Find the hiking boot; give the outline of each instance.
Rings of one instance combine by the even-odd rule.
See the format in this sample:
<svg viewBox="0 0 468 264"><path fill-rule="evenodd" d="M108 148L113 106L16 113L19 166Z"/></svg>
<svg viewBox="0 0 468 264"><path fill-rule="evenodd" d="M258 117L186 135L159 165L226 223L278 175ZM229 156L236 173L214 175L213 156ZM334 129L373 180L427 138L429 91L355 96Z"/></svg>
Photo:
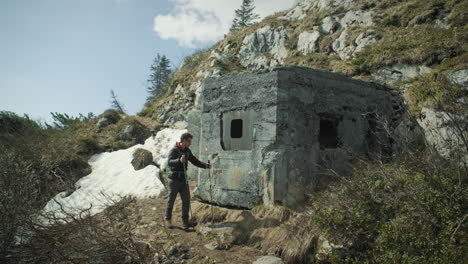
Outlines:
<svg viewBox="0 0 468 264"><path fill-rule="evenodd" d="M190 221L186 221L188 222L184 222L183 225L183 229L186 230L192 227L195 227L196 225L196 224Z"/></svg>
<svg viewBox="0 0 468 264"><path fill-rule="evenodd" d="M165 218L164 223L167 228L172 228L173 226L171 220L172 219L166 219Z"/></svg>

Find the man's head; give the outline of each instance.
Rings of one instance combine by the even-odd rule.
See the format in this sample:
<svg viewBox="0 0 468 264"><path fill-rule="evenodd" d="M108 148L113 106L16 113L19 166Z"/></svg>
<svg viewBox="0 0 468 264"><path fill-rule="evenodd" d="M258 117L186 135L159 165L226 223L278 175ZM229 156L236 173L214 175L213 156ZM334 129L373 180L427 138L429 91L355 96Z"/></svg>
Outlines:
<svg viewBox="0 0 468 264"><path fill-rule="evenodd" d="M190 133L186 132L181 135L180 141L184 147L190 147L190 146L192 143L193 136Z"/></svg>

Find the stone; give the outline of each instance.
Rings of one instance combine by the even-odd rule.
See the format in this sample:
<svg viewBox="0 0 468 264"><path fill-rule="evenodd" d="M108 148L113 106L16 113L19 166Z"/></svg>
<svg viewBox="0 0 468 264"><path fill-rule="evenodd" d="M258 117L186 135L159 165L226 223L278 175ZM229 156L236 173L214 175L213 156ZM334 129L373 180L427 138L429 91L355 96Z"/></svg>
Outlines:
<svg viewBox="0 0 468 264"><path fill-rule="evenodd" d="M218 243L216 242L211 242L209 243L204 245L205 248L212 250L220 249L220 247Z"/></svg>
<svg viewBox="0 0 468 264"><path fill-rule="evenodd" d="M356 39L355 41L356 47L354 50L353 55L354 55L358 52L362 51L362 49L368 45L373 43L377 41L376 36L373 34L366 35L365 33L361 33Z"/></svg>
<svg viewBox="0 0 468 264"><path fill-rule="evenodd" d="M193 153L201 160L211 160L212 170L197 170L189 171L189 177L198 181L197 188L192 194L203 201L224 206L232 206L244 208L252 208L260 204L268 205L272 204L293 205L305 199L316 186L320 179L327 176L326 171L318 168L326 167L342 171L345 176L348 172L347 168L348 151L361 154L381 150L369 143L384 141L386 135L375 135L369 130L379 129L380 123L373 127L368 126L372 117L364 113L370 112L369 107L375 107L375 111L382 112L384 120L388 120L394 112L390 92L378 84L348 78L341 74L297 66L282 66L266 72L248 72L224 75L218 78L208 78L204 80L200 100L200 109L188 115L188 130L197 135L198 141L193 142ZM331 160L323 160L321 156L327 156Z"/></svg>
<svg viewBox="0 0 468 264"><path fill-rule="evenodd" d="M449 74L449 80L454 84L459 85L465 88L468 88L468 69L462 69L464 70L459 70Z"/></svg>
<svg viewBox="0 0 468 264"><path fill-rule="evenodd" d="M317 31L311 32L303 31L299 36L297 47L298 50L304 55L308 54L309 53L318 51L319 45L320 33Z"/></svg>
<svg viewBox="0 0 468 264"><path fill-rule="evenodd" d="M325 10L327 9L339 7L346 8L352 4L352 3L358 1L356 0L302 0L305 1L311 1L315 2L313 6L314 7L320 10Z"/></svg>
<svg viewBox="0 0 468 264"><path fill-rule="evenodd" d="M235 231L236 224L232 223L224 223L220 224L207 226L200 228L199 232L204 236L208 237L215 240L215 244L211 244L210 246L215 246L215 249L226 249L230 248L235 241L236 240Z"/></svg>
<svg viewBox="0 0 468 264"><path fill-rule="evenodd" d="M348 38L348 34L347 30L343 30L339 38L334 41L332 45L332 49L337 53L342 60L347 60L350 58L350 54L354 51L354 46L348 45L350 46L346 46L346 43Z"/></svg>
<svg viewBox="0 0 468 264"><path fill-rule="evenodd" d="M232 59L230 57L221 53L216 51L217 50L213 50L210 55L210 58L213 58L219 61L224 62L228 62Z"/></svg>
<svg viewBox="0 0 468 264"><path fill-rule="evenodd" d="M136 143L143 144L147 137L149 137L151 133L148 128L147 128L137 121L135 121L130 124L126 126L124 130L119 134L119 138L125 141L130 141L134 140Z"/></svg>
<svg viewBox="0 0 468 264"><path fill-rule="evenodd" d="M348 251L349 250L342 245L339 245L332 243L324 237L321 234L318 239L318 241L317 252L315 256L317 260L322 261L326 261L332 253L337 256L344 257L347 253Z"/></svg>
<svg viewBox="0 0 468 264"><path fill-rule="evenodd" d="M275 256L263 256L251 263L256 264L284 264L284 263L281 258L279 258Z"/></svg>
<svg viewBox="0 0 468 264"><path fill-rule="evenodd" d="M466 118L466 114L460 113L457 114L453 113L449 113L441 111L437 111L427 107L423 107L421 111L422 118L417 120L420 126L421 126L424 132L427 143L435 148L443 157L450 158L454 160L459 160L465 167L468 163L468 154L464 140L464 139L468 138L468 119Z"/></svg>
<svg viewBox="0 0 468 264"><path fill-rule="evenodd" d="M374 25L373 18L373 12L371 11L355 10L351 10L346 13L344 17L340 19L340 24L343 28L347 28L351 26L360 27L369 27Z"/></svg>
<svg viewBox="0 0 468 264"><path fill-rule="evenodd" d="M151 152L145 149L139 148L134 151L133 156L131 163L135 170L139 170L144 168L150 165L156 165L153 161L153 156Z"/></svg>
<svg viewBox="0 0 468 264"><path fill-rule="evenodd" d="M321 24L320 29L323 33L327 34L331 34L335 32L341 28L341 24L340 26L339 21L336 17L332 16L327 16L329 17L325 17L322 21L322 26Z"/></svg>
<svg viewBox="0 0 468 264"><path fill-rule="evenodd" d="M96 129L99 131L100 131L111 123L109 119L105 117L104 117L100 119L99 120L96 125Z"/></svg>
<svg viewBox="0 0 468 264"><path fill-rule="evenodd" d="M285 46L285 45L289 38L288 32L285 27L273 28L266 26L245 37L239 53L240 64L250 70L258 70L268 68L283 63L285 58L288 56L288 51ZM268 52L271 56L270 60L263 54Z"/></svg>
<svg viewBox="0 0 468 264"><path fill-rule="evenodd" d="M392 86L393 85L400 84L404 81L409 80L413 78L419 77L424 75L430 73L431 69L430 67L419 65L397 64L390 67L385 67L378 70L372 74L373 78L380 83Z"/></svg>
<svg viewBox="0 0 468 264"><path fill-rule="evenodd" d="M188 100L190 99L188 95L188 89L187 89L179 84L178 84L175 90L174 91L174 95L176 98Z"/></svg>

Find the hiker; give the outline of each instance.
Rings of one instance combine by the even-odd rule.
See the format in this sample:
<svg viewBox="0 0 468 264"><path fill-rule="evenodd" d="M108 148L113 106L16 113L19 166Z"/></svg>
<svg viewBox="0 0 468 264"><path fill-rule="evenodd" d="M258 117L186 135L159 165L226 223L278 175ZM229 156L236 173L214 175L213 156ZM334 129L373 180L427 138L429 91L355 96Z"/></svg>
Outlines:
<svg viewBox="0 0 468 264"><path fill-rule="evenodd" d="M181 135L180 142L176 142L175 146L170 151L168 155L168 166L170 169L168 176L169 198L167 204L165 218L165 223L167 227L172 227L171 219L173 206L178 192L179 193L182 201L182 212L183 228L187 229L191 226L189 222L190 195L190 191L188 183L187 174L188 160L197 167L206 169L211 168L212 165L201 162L194 156L189 148L192 143L193 136L189 133L185 133Z"/></svg>

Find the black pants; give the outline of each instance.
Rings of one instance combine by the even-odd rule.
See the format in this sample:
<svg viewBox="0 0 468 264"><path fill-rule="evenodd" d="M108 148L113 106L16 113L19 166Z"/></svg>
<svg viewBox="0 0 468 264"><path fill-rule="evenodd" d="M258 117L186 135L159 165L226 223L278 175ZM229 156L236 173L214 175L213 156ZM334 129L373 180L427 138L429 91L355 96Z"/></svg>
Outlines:
<svg viewBox="0 0 468 264"><path fill-rule="evenodd" d="M182 217L183 223L188 223L189 216L190 200L190 191L188 183L186 183L184 179L170 178L168 180L169 194L169 198L167 204L165 218L167 219L171 219L172 215L173 206L178 193L180 194L182 201Z"/></svg>

